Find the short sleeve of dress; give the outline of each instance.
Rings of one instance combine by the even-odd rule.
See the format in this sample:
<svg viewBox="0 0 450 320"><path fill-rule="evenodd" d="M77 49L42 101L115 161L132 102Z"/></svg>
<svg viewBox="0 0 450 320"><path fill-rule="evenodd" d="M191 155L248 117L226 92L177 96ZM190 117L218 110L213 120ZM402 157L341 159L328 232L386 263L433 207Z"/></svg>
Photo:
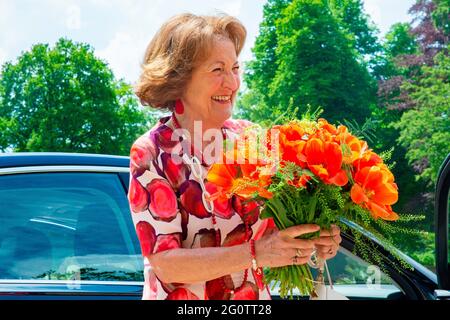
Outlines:
<svg viewBox="0 0 450 320"><path fill-rule="evenodd" d="M130 176L128 198L133 221L141 247L142 254L145 258L152 254L181 247L181 238L182 232L181 219L181 215L178 208L177 197L174 189L158 166L157 158L159 151L152 139L149 132L136 140L131 149L130 154Z"/></svg>

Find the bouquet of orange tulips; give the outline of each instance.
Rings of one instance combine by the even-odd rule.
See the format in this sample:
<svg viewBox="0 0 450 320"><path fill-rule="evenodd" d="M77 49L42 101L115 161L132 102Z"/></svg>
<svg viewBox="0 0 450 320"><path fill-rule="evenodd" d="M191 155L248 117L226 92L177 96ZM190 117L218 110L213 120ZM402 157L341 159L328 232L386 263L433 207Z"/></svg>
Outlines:
<svg viewBox="0 0 450 320"><path fill-rule="evenodd" d="M354 135L343 125L335 126L322 119L293 120L281 125L275 125L268 129L264 129L257 125L247 127L234 144L224 148L223 161L212 165L206 179L217 186L217 191L211 198L224 200L237 197L244 201L256 202L262 206L261 218L272 218L279 231L294 225L309 223L317 224L324 228L330 228L332 223L343 227L342 219L360 224L383 221L385 226L398 219L399 215L394 212L391 206L398 201L398 191L393 175L381 157L369 148L368 144ZM280 295L286 297L296 289L302 294L309 295L314 291L314 283L310 267L306 264L266 269L266 282L275 281L280 283ZM314 237L319 233L308 235Z"/></svg>

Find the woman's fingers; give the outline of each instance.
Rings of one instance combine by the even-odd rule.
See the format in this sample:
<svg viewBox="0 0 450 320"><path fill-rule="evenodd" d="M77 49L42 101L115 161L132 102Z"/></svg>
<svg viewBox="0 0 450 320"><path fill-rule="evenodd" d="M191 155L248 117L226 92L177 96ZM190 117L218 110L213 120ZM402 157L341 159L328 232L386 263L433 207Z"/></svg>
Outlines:
<svg viewBox="0 0 450 320"><path fill-rule="evenodd" d="M284 237L286 236L291 238L295 238L301 235L302 235L315 232L320 230L320 226L313 224L304 224L302 225L298 225L290 227L280 231L280 235Z"/></svg>
<svg viewBox="0 0 450 320"><path fill-rule="evenodd" d="M318 256L323 259L329 259L335 256L341 242L340 231L339 227L333 225L329 230L321 230L319 225L312 224L304 224L290 227L284 230L276 231L276 234L271 235L270 255L272 256L270 264L273 267L287 265L302 265L308 263L314 251L316 251ZM316 232L320 230L320 237L311 239L297 239L299 236Z"/></svg>
<svg viewBox="0 0 450 320"><path fill-rule="evenodd" d="M294 250L293 253L292 257L296 256L299 257L306 257L310 258L314 251L314 249L305 249L301 248L301 249L298 248Z"/></svg>
<svg viewBox="0 0 450 320"><path fill-rule="evenodd" d="M335 257L337 253L338 252L326 253L320 253L318 252L317 254L319 258L324 259L322 260L327 260Z"/></svg>
<svg viewBox="0 0 450 320"><path fill-rule="evenodd" d="M300 239L287 238L283 240L285 241L287 247L291 248L310 249L314 249L316 244L315 241L316 240Z"/></svg>
<svg viewBox="0 0 450 320"><path fill-rule="evenodd" d="M319 258L325 259L329 259L335 257L339 248L339 246L335 245L332 246L316 245L316 252Z"/></svg>
<svg viewBox="0 0 450 320"><path fill-rule="evenodd" d="M310 259L311 255L313 251L312 249L298 249L292 250L291 248L289 256L289 264L298 265L302 265L307 263Z"/></svg>
<svg viewBox="0 0 450 320"><path fill-rule="evenodd" d="M338 226L334 225L332 225L330 229L321 229L320 233L320 237L325 236L327 237L339 235L340 233L340 228Z"/></svg>
<svg viewBox="0 0 450 320"><path fill-rule="evenodd" d="M303 257L299 258L293 258L291 264L294 265L303 265L307 263L308 263L308 262L310 258L311 257Z"/></svg>
<svg viewBox="0 0 450 320"><path fill-rule="evenodd" d="M319 253L329 253L331 251L335 252L336 251L340 248L337 246L328 246L316 245L316 251Z"/></svg>
<svg viewBox="0 0 450 320"><path fill-rule="evenodd" d="M321 237L314 239L314 241L316 245L329 246L338 245L341 243L342 239L340 235L336 235L338 236L328 237Z"/></svg>
<svg viewBox="0 0 450 320"><path fill-rule="evenodd" d="M330 247L334 247L339 246L340 242L341 243L342 239L340 235L340 229L337 225L332 225L330 229L325 231L323 228L320 232L320 234L319 238L314 239L316 246L316 247L325 246Z"/></svg>
<svg viewBox="0 0 450 320"><path fill-rule="evenodd" d="M287 249L281 249L278 251L279 253L276 258L271 265L271 267L278 267L290 265L299 265L306 264L310 259L311 255L313 251L310 249L300 249L300 253L295 249L289 248ZM298 254L301 253L301 255Z"/></svg>

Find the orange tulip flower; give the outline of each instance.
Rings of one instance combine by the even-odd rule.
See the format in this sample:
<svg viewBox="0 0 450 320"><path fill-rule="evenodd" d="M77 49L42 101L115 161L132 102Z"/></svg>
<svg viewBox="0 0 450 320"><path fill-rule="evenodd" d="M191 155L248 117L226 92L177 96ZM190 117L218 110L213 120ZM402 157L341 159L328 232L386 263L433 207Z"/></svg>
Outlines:
<svg viewBox="0 0 450 320"><path fill-rule="evenodd" d="M334 184L340 186L345 186L348 182L348 178L346 172L341 168L343 156L339 145L333 142L324 142L316 138L312 138L306 143L305 152L308 166L314 174L322 179L325 184Z"/></svg>
<svg viewBox="0 0 450 320"><path fill-rule="evenodd" d="M351 190L351 197L354 202L369 210L374 218L381 218L385 220L394 221L400 217L392 210L391 205L397 202L398 198L398 193L396 185L391 180L390 172L382 169L377 166L372 166L363 168L355 174L355 183Z"/></svg>
<svg viewBox="0 0 450 320"><path fill-rule="evenodd" d="M359 139L351 134L346 127L341 125L337 130L338 134L334 137L334 141L343 147L343 162L350 165L354 163L353 162L362 157L362 154L364 154L368 148L368 146L366 142Z"/></svg>
<svg viewBox="0 0 450 320"><path fill-rule="evenodd" d="M281 159L286 162L292 162L299 166L303 168L306 167L306 159L303 152L305 147L308 136L307 132L296 122L291 122L288 124L276 127L279 129L279 141L280 145Z"/></svg>
<svg viewBox="0 0 450 320"><path fill-rule="evenodd" d="M338 134L338 131L336 127L328 122L326 119L321 118L317 121L320 131L328 133L330 136L334 136Z"/></svg>
<svg viewBox="0 0 450 320"><path fill-rule="evenodd" d="M217 186L218 191L213 195L211 195L211 199L219 198L223 200L226 198L230 198L234 194L238 195L244 198L248 198L256 193L260 196L266 198L271 198L273 194L265 189L271 183L270 175L261 174L258 168L264 164L250 164L244 160L245 163L239 164L234 161L230 164L230 159L236 160L236 149L231 152L225 154L223 163L213 164L209 170L206 179Z"/></svg>
<svg viewBox="0 0 450 320"><path fill-rule="evenodd" d="M365 167L369 167L382 164L383 161L380 156L379 156L371 150L367 150L361 153L353 162L353 166L355 169L355 171L359 171L363 169Z"/></svg>

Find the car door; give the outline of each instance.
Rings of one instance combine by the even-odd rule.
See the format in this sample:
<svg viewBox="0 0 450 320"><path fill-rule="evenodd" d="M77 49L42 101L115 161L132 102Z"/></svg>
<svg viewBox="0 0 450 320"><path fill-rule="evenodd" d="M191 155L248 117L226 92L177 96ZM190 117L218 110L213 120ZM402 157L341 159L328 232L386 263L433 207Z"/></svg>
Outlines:
<svg viewBox="0 0 450 320"><path fill-rule="evenodd" d="M0 230L0 299L81 299L142 299L143 265L139 246L130 217L125 185L118 174L128 174L128 168L73 166L62 167L18 168L3 170L0 176L0 213L1 217Z"/></svg>
<svg viewBox="0 0 450 320"><path fill-rule="evenodd" d="M450 276L449 251L449 205L450 175L450 153L444 161L440 169L436 186L435 205L435 225L436 247L436 269L438 280L438 286L439 290L436 291L436 297L439 299L450 299Z"/></svg>

